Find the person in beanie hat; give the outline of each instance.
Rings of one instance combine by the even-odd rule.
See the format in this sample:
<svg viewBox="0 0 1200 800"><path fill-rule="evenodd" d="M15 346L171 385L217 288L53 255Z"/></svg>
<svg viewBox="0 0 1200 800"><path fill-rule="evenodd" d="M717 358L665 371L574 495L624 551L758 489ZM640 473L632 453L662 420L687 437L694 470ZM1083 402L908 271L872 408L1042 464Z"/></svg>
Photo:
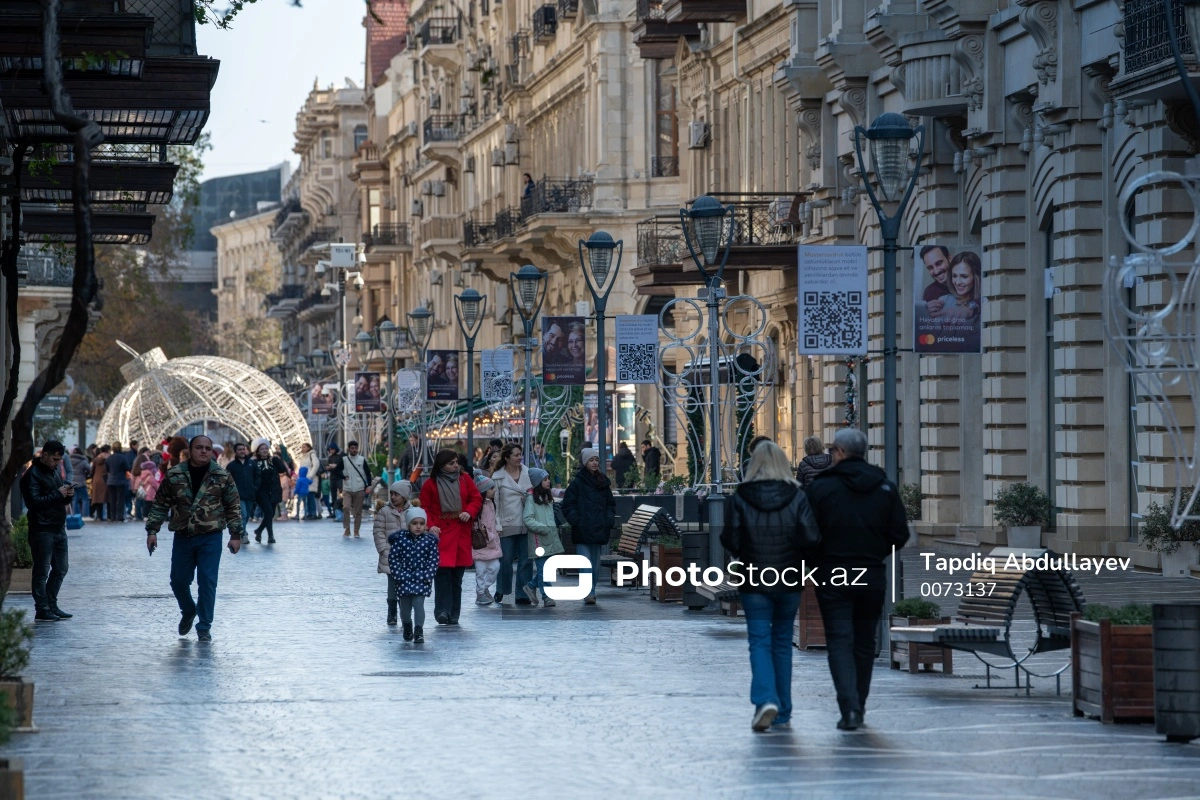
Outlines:
<svg viewBox="0 0 1200 800"><path fill-rule="evenodd" d="M590 605L595 604L595 597L601 548L609 542L611 531L615 524L615 499L612 492L612 482L599 469L599 452L593 448L584 448L581 454L582 466L566 490L561 507L564 515L572 528L572 537L577 553L586 556L591 564L592 590L584 602Z"/></svg>
<svg viewBox="0 0 1200 800"><path fill-rule="evenodd" d="M533 487L538 486L549 474L546 470L539 468L530 468L528 471L531 483Z"/></svg>
<svg viewBox="0 0 1200 800"><path fill-rule="evenodd" d="M433 580L438 571L439 555L438 536L435 532L426 530L427 514L421 507L411 507L405 512L406 530L399 530L389 535L389 564L393 578L397 584L404 639L418 644L423 643L424 599L431 593Z"/></svg>
<svg viewBox="0 0 1200 800"><path fill-rule="evenodd" d="M473 531L473 546L481 530L486 539L486 543L482 548L472 548L476 579L477 596L476 604L485 606L494 603L494 598L490 591L490 586L498 579L502 552L497 525L495 503L495 481L481 473L477 473L475 480L484 502Z"/></svg>
<svg viewBox="0 0 1200 800"><path fill-rule="evenodd" d="M390 487L388 504L381 508L375 515L373 523L373 537L379 556L377 572L387 575L387 624L393 626L397 624L397 607L398 601L397 584L389 566L389 556L391 548L389 537L394 533L406 529L405 513L410 506L412 487L408 481L396 481Z"/></svg>
<svg viewBox="0 0 1200 800"><path fill-rule="evenodd" d="M531 493L526 497L523 515L523 520L528 532L528 551L535 557L533 579L522 588L532 605L537 605L538 590L540 590L544 607L554 607L556 602L546 594L544 584L544 570L547 558L565 552L559 535L551 489L551 483L548 472L542 469L535 468L529 470L532 480L536 481Z"/></svg>

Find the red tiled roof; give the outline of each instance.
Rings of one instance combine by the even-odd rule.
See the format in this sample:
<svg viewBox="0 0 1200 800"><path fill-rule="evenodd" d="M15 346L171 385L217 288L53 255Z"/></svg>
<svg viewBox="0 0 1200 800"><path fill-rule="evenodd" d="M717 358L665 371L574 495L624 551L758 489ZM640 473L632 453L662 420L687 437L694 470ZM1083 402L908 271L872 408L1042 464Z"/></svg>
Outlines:
<svg viewBox="0 0 1200 800"><path fill-rule="evenodd" d="M379 84L382 80L384 74L394 56L405 48L406 44L408 16L408 0L374 0L371 5L374 14L368 13L363 20L367 30L366 49L367 78L371 87Z"/></svg>

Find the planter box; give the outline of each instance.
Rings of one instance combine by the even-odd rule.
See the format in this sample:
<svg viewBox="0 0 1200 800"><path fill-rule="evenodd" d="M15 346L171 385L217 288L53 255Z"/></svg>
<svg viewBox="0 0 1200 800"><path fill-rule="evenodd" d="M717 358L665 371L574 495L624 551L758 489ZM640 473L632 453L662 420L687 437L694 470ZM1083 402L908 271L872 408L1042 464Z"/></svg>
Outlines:
<svg viewBox="0 0 1200 800"><path fill-rule="evenodd" d="M1041 549L1041 536L1042 528L1038 526L1012 526L1007 528L1007 540L1009 548L1028 549Z"/></svg>
<svg viewBox="0 0 1200 800"><path fill-rule="evenodd" d="M1075 715L1098 717L1102 722L1129 721L1147 721L1154 719L1154 685L1152 625L1112 625L1111 621L1089 622L1074 613L1071 626L1072 701Z"/></svg>
<svg viewBox="0 0 1200 800"><path fill-rule="evenodd" d="M34 683L21 678L15 679L0 679L0 702L4 702L15 711L14 718L14 730L18 732L34 732L37 728L33 725Z"/></svg>
<svg viewBox="0 0 1200 800"><path fill-rule="evenodd" d="M683 568L683 548L653 544L650 547L650 566L659 568L665 577L667 570L673 567ZM683 599L683 586L671 586L665 583L660 584L652 579L650 583L650 589L651 599L661 602L674 602Z"/></svg>
<svg viewBox="0 0 1200 800"><path fill-rule="evenodd" d="M793 643L796 647L805 650L815 647L826 647L826 641L822 618L813 584L808 582L801 594L801 600L794 628Z"/></svg>
<svg viewBox="0 0 1200 800"><path fill-rule="evenodd" d="M9 800L25 800L23 773L23 763L21 759L9 758L0 760L0 797Z"/></svg>
<svg viewBox="0 0 1200 800"><path fill-rule="evenodd" d="M1167 741L1185 743L1200 737L1200 604L1156 604L1152 606L1153 622L1154 703L1156 731L1166 736Z"/></svg>
<svg viewBox="0 0 1200 800"><path fill-rule="evenodd" d="M1190 565L1197 562L1200 558L1197 554L1197 547L1196 543L1187 542L1182 544L1174 553L1160 553L1162 570L1162 576L1167 577L1190 577Z"/></svg>
<svg viewBox="0 0 1200 800"><path fill-rule="evenodd" d="M8 594L31 594L32 584L32 568L13 568Z"/></svg>
<svg viewBox="0 0 1200 800"><path fill-rule="evenodd" d="M890 665L892 669L903 669L911 673L917 673L921 667L929 668L936 665L941 667L941 672L945 674L953 674L953 665L952 650L946 647L917 643L892 641L890 647ZM951 617L943 617L939 619L927 619L915 617L892 616L888 619L891 627L923 626L937 626L951 623Z"/></svg>

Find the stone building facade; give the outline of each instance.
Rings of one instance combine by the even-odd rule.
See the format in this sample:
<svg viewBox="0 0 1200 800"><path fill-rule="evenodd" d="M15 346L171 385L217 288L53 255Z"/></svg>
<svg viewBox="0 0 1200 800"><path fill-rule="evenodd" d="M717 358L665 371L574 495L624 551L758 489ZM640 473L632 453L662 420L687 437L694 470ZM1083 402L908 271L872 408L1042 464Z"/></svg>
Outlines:
<svg viewBox="0 0 1200 800"><path fill-rule="evenodd" d="M237 360L263 370L279 362L281 337L278 319L265 317L263 306L267 294L282 283L281 252L272 238L274 222L279 210L277 205L261 213L244 217L210 228L215 241L217 282L216 290L219 355Z"/></svg>

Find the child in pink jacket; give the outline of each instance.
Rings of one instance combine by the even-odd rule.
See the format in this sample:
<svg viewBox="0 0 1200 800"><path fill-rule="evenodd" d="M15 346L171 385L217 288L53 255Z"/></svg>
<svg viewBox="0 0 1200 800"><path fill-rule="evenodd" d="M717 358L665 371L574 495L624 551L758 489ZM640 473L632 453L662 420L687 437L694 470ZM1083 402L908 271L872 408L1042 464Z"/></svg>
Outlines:
<svg viewBox="0 0 1200 800"><path fill-rule="evenodd" d="M486 532L488 540L484 548L472 550L476 578L477 594L476 605L486 606L494 603L494 598L489 589L498 580L502 551L497 526L496 508L494 503L495 493L495 482L481 473L476 473L476 484L483 498L483 503L478 522Z"/></svg>

